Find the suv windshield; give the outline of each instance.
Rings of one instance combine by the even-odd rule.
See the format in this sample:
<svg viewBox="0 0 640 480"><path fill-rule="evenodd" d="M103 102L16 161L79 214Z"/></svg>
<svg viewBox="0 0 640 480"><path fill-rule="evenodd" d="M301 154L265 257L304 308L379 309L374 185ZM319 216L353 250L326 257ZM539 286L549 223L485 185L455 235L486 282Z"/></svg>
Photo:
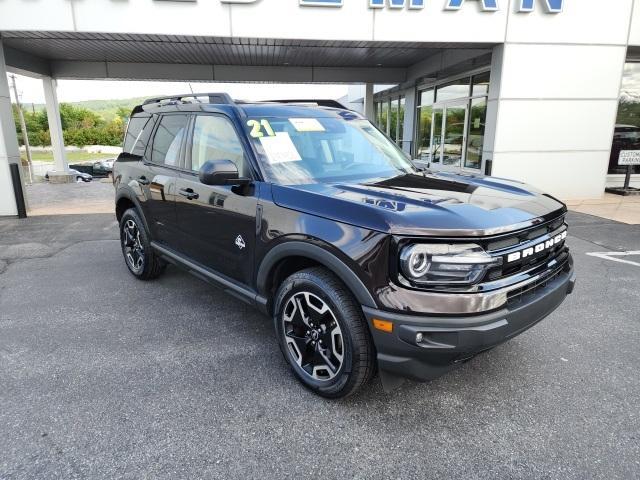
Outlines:
<svg viewBox="0 0 640 480"><path fill-rule="evenodd" d="M280 184L301 184L326 183L349 180L356 181L384 179L415 172L415 168L396 145L390 141L368 121L348 113L340 113L341 117L317 117L309 118L272 116L259 118L250 118L245 122L245 127L259 154L259 158L268 180Z"/></svg>

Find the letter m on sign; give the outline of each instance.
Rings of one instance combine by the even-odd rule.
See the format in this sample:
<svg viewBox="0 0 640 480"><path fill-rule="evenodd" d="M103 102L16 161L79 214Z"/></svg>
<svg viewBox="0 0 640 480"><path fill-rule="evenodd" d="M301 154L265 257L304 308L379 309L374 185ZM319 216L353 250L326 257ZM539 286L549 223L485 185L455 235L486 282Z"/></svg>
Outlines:
<svg viewBox="0 0 640 480"><path fill-rule="evenodd" d="M544 5L548 13L561 13L563 9L563 0L540 0ZM534 11L535 5L534 5L537 0L519 0L520 4L518 11L521 12L530 12Z"/></svg>

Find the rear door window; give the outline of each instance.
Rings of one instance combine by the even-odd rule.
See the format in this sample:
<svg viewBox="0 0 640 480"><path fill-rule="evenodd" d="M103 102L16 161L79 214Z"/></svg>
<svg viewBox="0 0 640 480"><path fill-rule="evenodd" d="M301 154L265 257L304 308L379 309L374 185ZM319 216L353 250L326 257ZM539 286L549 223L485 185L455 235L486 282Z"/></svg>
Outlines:
<svg viewBox="0 0 640 480"><path fill-rule="evenodd" d="M165 115L161 118L154 137L151 155L151 162L158 164L163 164L167 166L176 167L180 167L180 155L182 143L186 134L189 115Z"/></svg>

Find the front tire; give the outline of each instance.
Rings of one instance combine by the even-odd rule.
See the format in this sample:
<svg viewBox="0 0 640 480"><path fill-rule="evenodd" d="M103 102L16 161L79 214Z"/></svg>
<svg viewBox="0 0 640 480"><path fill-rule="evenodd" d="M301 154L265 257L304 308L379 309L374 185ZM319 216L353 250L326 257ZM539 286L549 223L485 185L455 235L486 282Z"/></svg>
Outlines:
<svg viewBox="0 0 640 480"><path fill-rule="evenodd" d="M318 394L328 398L342 398L354 393L373 376L375 368L375 350L361 308L345 285L330 272L319 266L297 272L286 279L280 287L276 295L274 320L277 338L282 352L298 380L304 385Z"/></svg>
<svg viewBox="0 0 640 480"><path fill-rule="evenodd" d="M120 234L121 246L126 265L131 273L137 278L143 280L150 280L159 277L164 271L166 267L166 263L155 254L152 250L148 236L143 223L138 213L135 209L128 209L122 216L120 222Z"/></svg>

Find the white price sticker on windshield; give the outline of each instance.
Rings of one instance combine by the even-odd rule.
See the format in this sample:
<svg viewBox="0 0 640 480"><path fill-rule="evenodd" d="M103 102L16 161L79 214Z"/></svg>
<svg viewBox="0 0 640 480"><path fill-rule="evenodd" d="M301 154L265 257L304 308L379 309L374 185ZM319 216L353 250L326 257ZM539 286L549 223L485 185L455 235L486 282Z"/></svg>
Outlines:
<svg viewBox="0 0 640 480"><path fill-rule="evenodd" d="M289 118L289 121L294 127L298 132L323 132L326 130L321 123L317 119L313 118Z"/></svg>
<svg viewBox="0 0 640 480"><path fill-rule="evenodd" d="M265 136L258 138L264 150L270 164L275 164L287 162L298 161L302 159L293 142L287 132L276 132L275 136Z"/></svg>

